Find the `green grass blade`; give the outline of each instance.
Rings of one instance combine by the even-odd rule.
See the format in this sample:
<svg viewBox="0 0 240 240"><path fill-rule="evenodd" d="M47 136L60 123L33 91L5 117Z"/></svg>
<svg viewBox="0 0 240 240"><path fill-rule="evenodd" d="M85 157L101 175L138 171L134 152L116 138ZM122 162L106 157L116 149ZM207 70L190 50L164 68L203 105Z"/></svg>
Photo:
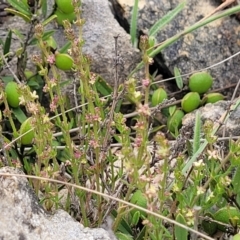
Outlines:
<svg viewBox="0 0 240 240"><path fill-rule="evenodd" d="M235 194L239 194L240 192L240 166L238 166L234 173L231 184L232 184L234 191Z"/></svg>
<svg viewBox="0 0 240 240"><path fill-rule="evenodd" d="M201 136L200 138L201 126L201 121L199 109L196 113L195 118L194 134L193 143L193 152L191 153L195 154L198 150L200 146L200 140Z"/></svg>
<svg viewBox="0 0 240 240"><path fill-rule="evenodd" d="M12 32L13 31L9 30L7 37L6 37L4 45L3 50L4 55L8 53L9 53L12 39Z"/></svg>
<svg viewBox="0 0 240 240"><path fill-rule="evenodd" d="M31 22L31 16L29 15L27 15L15 9L9 8L5 8L4 11L12 14L22 18L23 19L27 22L29 22L27 23Z"/></svg>
<svg viewBox="0 0 240 240"><path fill-rule="evenodd" d="M187 240L188 238L188 231L185 229L179 226L175 225L174 227L175 237L176 240ZM187 225L187 224L185 219L181 213L179 213L176 218L176 221L182 224Z"/></svg>
<svg viewBox="0 0 240 240"><path fill-rule="evenodd" d="M8 3L14 8L20 12L25 15L29 15L31 16L32 14L28 6L29 5L26 5L23 1L15 0L7 0Z"/></svg>
<svg viewBox="0 0 240 240"><path fill-rule="evenodd" d="M138 15L138 0L135 0L132 12L132 14L130 26L130 33L132 45L136 47L137 45L137 31Z"/></svg>
<svg viewBox="0 0 240 240"><path fill-rule="evenodd" d="M23 123L27 118L25 114L20 107L16 108L13 108L12 111L14 115L18 120L20 123Z"/></svg>
<svg viewBox="0 0 240 240"><path fill-rule="evenodd" d="M187 34L192 32L197 29L206 25L218 19L234 14L240 11L240 7L239 5L235 7L233 7L224 11L219 14L215 15L204 20L205 21L198 22L191 26L187 29L178 34L177 34L172 37L171 37L161 44L160 46L153 50L149 51L149 55L150 57L154 57L164 49L171 45L177 41L182 37ZM130 74L131 77L135 72L136 72L143 67L143 62L142 60Z"/></svg>
<svg viewBox="0 0 240 240"><path fill-rule="evenodd" d="M149 32L149 36L154 36L167 24L184 8L186 4L186 1L180 3L176 8L171 11L170 11L160 19L150 28Z"/></svg>
<svg viewBox="0 0 240 240"><path fill-rule="evenodd" d="M56 18L57 18L57 14L56 16L55 14L51 16L42 22L42 25L45 26Z"/></svg>
<svg viewBox="0 0 240 240"><path fill-rule="evenodd" d="M67 51L70 47L71 46L71 42L69 41L65 43L64 46L61 47L61 49L57 50L61 53L67 53Z"/></svg>
<svg viewBox="0 0 240 240"><path fill-rule="evenodd" d="M47 6L48 8L47 0L42 0L41 3L42 1L42 6L41 6L43 17L46 18L47 14Z"/></svg>
<svg viewBox="0 0 240 240"><path fill-rule="evenodd" d="M219 14L213 16L208 18L203 21L198 22L188 28L180 33L172 37L167 40L161 45L156 49L154 51L150 52L149 56L152 57L157 56L155 55L161 52L161 51L175 42L185 35L192 32L197 29L206 25L218 19L231 15L240 11L240 7L239 5L237 6L232 8L224 11Z"/></svg>

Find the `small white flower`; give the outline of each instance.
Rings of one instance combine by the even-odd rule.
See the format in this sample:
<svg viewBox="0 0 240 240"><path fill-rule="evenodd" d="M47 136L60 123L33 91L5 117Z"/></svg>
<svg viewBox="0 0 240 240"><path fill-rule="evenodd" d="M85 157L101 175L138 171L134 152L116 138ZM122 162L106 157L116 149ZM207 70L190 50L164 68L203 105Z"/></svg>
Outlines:
<svg viewBox="0 0 240 240"><path fill-rule="evenodd" d="M141 96L141 92L140 91L136 91L133 93L135 98L139 98Z"/></svg>
<svg viewBox="0 0 240 240"><path fill-rule="evenodd" d="M19 104L21 105L25 105L26 102L23 96L20 96L19 99L20 100Z"/></svg>
<svg viewBox="0 0 240 240"><path fill-rule="evenodd" d="M202 187L197 187L197 195L200 195L204 193L205 191L206 190Z"/></svg>
<svg viewBox="0 0 240 240"><path fill-rule="evenodd" d="M30 93L32 98L34 99L32 100L38 99L38 94L37 96L35 89L34 91Z"/></svg>
<svg viewBox="0 0 240 240"><path fill-rule="evenodd" d="M223 177L225 178L221 178L221 183L225 186L229 186L231 183L231 179L227 176Z"/></svg>
<svg viewBox="0 0 240 240"><path fill-rule="evenodd" d="M201 158L198 162L194 162L193 165L193 166L197 168L200 167L204 167L205 166L205 162L204 164L202 159Z"/></svg>
<svg viewBox="0 0 240 240"><path fill-rule="evenodd" d="M45 123L49 123L50 121L49 117L47 116L49 115L44 115L43 120L44 125Z"/></svg>
<svg viewBox="0 0 240 240"><path fill-rule="evenodd" d="M211 199L215 197L212 191L208 196L206 200L207 202L211 200Z"/></svg>
<svg viewBox="0 0 240 240"><path fill-rule="evenodd" d="M211 150L207 150L208 156L208 160L216 160L220 159L217 151L216 150L212 150L211 152Z"/></svg>

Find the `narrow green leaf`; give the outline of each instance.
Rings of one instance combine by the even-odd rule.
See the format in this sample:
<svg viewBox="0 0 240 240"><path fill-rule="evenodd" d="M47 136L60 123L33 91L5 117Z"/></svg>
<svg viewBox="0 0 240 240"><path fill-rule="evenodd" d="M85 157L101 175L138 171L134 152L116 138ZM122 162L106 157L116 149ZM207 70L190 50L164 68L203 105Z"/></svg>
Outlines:
<svg viewBox="0 0 240 240"><path fill-rule="evenodd" d="M122 143L122 140L121 135L116 135L115 133L114 138L115 139L117 143Z"/></svg>
<svg viewBox="0 0 240 240"><path fill-rule="evenodd" d="M27 83L28 86L33 89L39 89L40 87L39 83L34 79L30 79Z"/></svg>
<svg viewBox="0 0 240 240"><path fill-rule="evenodd" d="M136 0L134 1L134 5L133 7L131 20L130 27L130 33L132 45L136 47L137 45L137 31L138 15L138 0Z"/></svg>
<svg viewBox="0 0 240 240"><path fill-rule="evenodd" d="M107 96L111 94L113 90L112 89L108 83L104 80L100 78L99 77L95 83L96 88L100 94L101 93L103 96Z"/></svg>
<svg viewBox="0 0 240 240"><path fill-rule="evenodd" d="M66 53L69 48L70 48L71 44L71 43L69 40L62 48L58 50L60 53Z"/></svg>
<svg viewBox="0 0 240 240"><path fill-rule="evenodd" d="M26 172L30 174L32 170L32 168L31 163L26 159L28 158L23 158L23 164L24 162L23 166L24 164L24 170L25 168Z"/></svg>
<svg viewBox="0 0 240 240"><path fill-rule="evenodd" d="M193 154L195 154L198 150L200 147L200 140L201 124L201 119L199 110L197 110L195 117L194 135L193 140Z"/></svg>
<svg viewBox="0 0 240 240"><path fill-rule="evenodd" d="M163 127L164 129L165 125L159 125L157 126L152 128L152 131L151 129L150 133L154 133L160 131Z"/></svg>
<svg viewBox="0 0 240 240"><path fill-rule="evenodd" d="M44 21L42 23L43 26L45 26L56 18L57 18L57 15L53 15L51 16Z"/></svg>
<svg viewBox="0 0 240 240"><path fill-rule="evenodd" d="M13 108L12 111L14 115L18 120L21 124L22 123L28 118L26 116L20 107L16 108Z"/></svg>
<svg viewBox="0 0 240 240"><path fill-rule="evenodd" d="M46 40L55 33L55 30L48 30L50 31L45 31L42 38L44 40Z"/></svg>
<svg viewBox="0 0 240 240"><path fill-rule="evenodd" d="M46 40L51 36L53 35L55 31L54 30L50 30L45 32L44 33L42 39L45 40ZM34 45L37 44L38 40L35 38L33 38L29 43L30 45Z"/></svg>
<svg viewBox="0 0 240 240"><path fill-rule="evenodd" d="M31 20L30 15L28 15L14 9L8 8L3 9L7 12L20 17L22 18L27 22L31 22Z"/></svg>
<svg viewBox="0 0 240 240"><path fill-rule="evenodd" d="M132 231L132 230L128 222L123 218L122 218L118 226L118 229L117 230L122 232L123 233L127 234L131 236L133 234ZM112 214L114 218L116 218L118 213L116 212L118 211L114 210L110 213Z"/></svg>
<svg viewBox="0 0 240 240"><path fill-rule="evenodd" d="M47 0L42 0L41 3L42 13L44 18L46 18L47 14L47 7L48 3L47 5Z"/></svg>
<svg viewBox="0 0 240 240"><path fill-rule="evenodd" d="M150 48L155 46L156 42L157 42L155 37L153 36L149 36L149 37L148 41L149 45Z"/></svg>
<svg viewBox="0 0 240 240"><path fill-rule="evenodd" d="M172 106L169 107L169 112L170 116L172 116L176 110L177 106L176 108L176 105Z"/></svg>
<svg viewBox="0 0 240 240"><path fill-rule="evenodd" d="M240 192L240 167L239 165L234 173L233 179L232 180L232 184L234 189L234 193L237 194L239 194Z"/></svg>
<svg viewBox="0 0 240 240"><path fill-rule="evenodd" d="M144 226L141 231L137 236L135 239L136 240L143 240L145 236L146 228L146 226Z"/></svg>
<svg viewBox="0 0 240 240"><path fill-rule="evenodd" d="M118 239L119 240L133 240L133 237L130 235L119 232L118 233L117 231L116 236Z"/></svg>
<svg viewBox="0 0 240 240"><path fill-rule="evenodd" d="M8 82L14 81L14 77L12 76L5 76L0 79L4 82L5 86Z"/></svg>
<svg viewBox="0 0 240 240"><path fill-rule="evenodd" d="M73 80L68 79L64 81L61 81L60 86L61 88L65 86L70 84L72 81Z"/></svg>
<svg viewBox="0 0 240 240"><path fill-rule="evenodd" d="M12 32L13 31L9 30L7 37L6 37L3 49L4 55L8 53L9 53L10 48L11 44L12 36Z"/></svg>
<svg viewBox="0 0 240 240"><path fill-rule="evenodd" d="M27 5L21 0L22 1L16 0L7 0L8 3L14 8L20 12L26 15L30 15L31 16L32 14L30 10L28 5Z"/></svg>
<svg viewBox="0 0 240 240"><path fill-rule="evenodd" d="M12 29L12 32L17 36L19 40L23 43L25 37L23 35L20 31L16 29Z"/></svg>
<svg viewBox="0 0 240 240"><path fill-rule="evenodd" d="M115 112L116 113L120 112L121 107L123 102L123 99L122 99L118 101L116 105Z"/></svg>
<svg viewBox="0 0 240 240"><path fill-rule="evenodd" d="M194 155L193 154L193 147L192 143L188 140L187 139L186 144L189 157L190 156Z"/></svg>
<svg viewBox="0 0 240 240"><path fill-rule="evenodd" d="M174 74L176 82L177 85L180 90L183 88L183 82L179 68L175 67L174 68Z"/></svg>
<svg viewBox="0 0 240 240"><path fill-rule="evenodd" d="M154 36L167 24L181 11L185 7L186 3L186 1L185 1L181 3L180 3L176 8L171 11L170 11L160 19L150 28L149 32L149 36Z"/></svg>
<svg viewBox="0 0 240 240"><path fill-rule="evenodd" d="M131 222L132 227L133 226L136 226L139 222L141 213L139 212L141 211L136 211L133 215Z"/></svg>
<svg viewBox="0 0 240 240"><path fill-rule="evenodd" d="M187 240L188 238L188 231L185 229L179 226L175 225L174 227L175 237L176 240ZM186 221L182 215L182 214L179 213L176 218L176 221L184 225L186 225Z"/></svg>

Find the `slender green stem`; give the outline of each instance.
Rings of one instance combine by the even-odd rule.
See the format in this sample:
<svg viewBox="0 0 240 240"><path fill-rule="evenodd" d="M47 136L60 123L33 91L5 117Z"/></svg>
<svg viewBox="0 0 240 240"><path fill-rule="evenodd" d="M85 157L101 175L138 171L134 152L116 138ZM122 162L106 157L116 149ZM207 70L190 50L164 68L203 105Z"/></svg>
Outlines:
<svg viewBox="0 0 240 240"><path fill-rule="evenodd" d="M122 206L118 211L118 212L117 216L115 220L112 228L114 232L116 232L120 223L120 222L122 218L122 216L125 210L125 207ZM125 201L129 201L130 197L130 196L132 193L132 188L129 186L128 190L125 197Z"/></svg>

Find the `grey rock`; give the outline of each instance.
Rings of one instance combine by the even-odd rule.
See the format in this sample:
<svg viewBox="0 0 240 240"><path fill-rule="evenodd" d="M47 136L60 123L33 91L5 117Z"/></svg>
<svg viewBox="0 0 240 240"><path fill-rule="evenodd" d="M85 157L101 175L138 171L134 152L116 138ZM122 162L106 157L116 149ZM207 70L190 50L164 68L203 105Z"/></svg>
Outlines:
<svg viewBox="0 0 240 240"><path fill-rule="evenodd" d="M13 176L7 177L0 175L0 230L0 239L14 240L17 239L28 240L32 239L37 240L65 240L69 239L74 240L84 239L89 240L110 240L115 239L109 236L108 232L101 228L92 229L83 227L83 225L71 218L69 214L62 210L57 210L55 214L49 214L43 210L43 208L39 205L38 200L32 189L30 187L26 178ZM0 173L23 174L20 170L8 167L0 168Z"/></svg>
<svg viewBox="0 0 240 240"><path fill-rule="evenodd" d="M141 55L138 49L131 46L130 37L119 24L114 17L111 8L109 1L95 0L84 0L82 3L82 17L86 21L83 28L83 38L85 41L83 48L83 53L89 56L91 60L91 71L101 75L106 81L112 85L114 84L114 68L116 60L115 53L115 41L114 37L118 36L118 46L119 54L118 59L121 64L119 74L120 81L123 82L141 60ZM23 20L18 17L10 17L4 21L4 24L0 25L0 38L4 39L7 35L7 31L10 29L17 29L26 36L30 24L26 24ZM48 30L53 29L56 31L54 36L59 46L62 47L67 41L63 31L64 31L62 27L58 27L55 23L49 23L46 28ZM11 51L14 51L20 47L20 40L14 35L13 39ZM53 1L48 1L48 14L52 13L53 5ZM16 73L16 57L10 65ZM28 55L31 56L35 51L31 47ZM78 30L76 26L74 29L77 37L78 35ZM29 67L31 69L31 61L28 61ZM4 71L2 75L11 73Z"/></svg>
<svg viewBox="0 0 240 240"><path fill-rule="evenodd" d="M141 56L140 51L132 46L130 41L130 37L123 28L122 28L114 17L111 9L111 5L108 1L98 0L82 0L82 17L85 21L83 28L83 38L85 42L83 46L83 53L87 55L91 60L91 71L98 74L112 86L114 86L115 76L115 67L116 61L119 61L118 74L119 82L123 82L126 81L128 76L134 69L141 60ZM63 33L63 29L60 27L55 29L55 38L61 47L63 45L67 42ZM68 96L72 96L73 86L70 84L65 90ZM115 51L115 37L118 36L117 46L119 55L116 60ZM133 75L139 80L143 75L142 70ZM79 30L75 27L74 27L76 34ZM72 101L70 98L70 104L75 105Z"/></svg>
<svg viewBox="0 0 240 240"><path fill-rule="evenodd" d="M230 101L220 101L212 105L211 103L207 104L203 107L199 108L201 119L203 123L207 120L211 120L215 123L220 121L221 117L229 110L230 105ZM235 110L231 111L231 113L228 119L225 124L222 125L217 133L218 137L223 135L223 128L225 132L225 136L239 136L240 134L240 124L239 126L240 120L240 106L238 106ZM191 133L192 136L195 120L196 111L195 111L185 115L182 122L183 128L188 129Z"/></svg>
<svg viewBox="0 0 240 240"><path fill-rule="evenodd" d="M161 52L161 56L156 57L155 61L167 68L173 75L173 68L176 67L180 68L182 74L186 74L212 65L221 61L239 51L239 40L240 34L239 22L233 17L225 17L197 30L181 38L176 42ZM157 34L157 42L159 43L178 33L192 25L215 9L222 2L217 0L201 1L189 0L183 11L178 14L168 25ZM175 8L182 1L178 0L143 0L139 2L139 11L138 30L147 33L150 28L155 22L163 17L167 13ZM240 71L239 67L240 61L239 55L218 66L209 70L215 80L213 85L213 89L225 87L229 84L238 82ZM115 13L123 24L125 20L130 24L131 13L134 0L110 0L114 5ZM187 77L182 79L187 83ZM163 57L164 61L160 58Z"/></svg>
<svg viewBox="0 0 240 240"><path fill-rule="evenodd" d="M118 42L118 47L120 56L122 59L124 68L120 72L120 80L122 81L126 80L126 78L141 60L141 56L139 51L137 49L133 48L130 42L130 37L125 31L119 24L114 17L111 11L108 1L98 0L83 0L83 16L86 20L83 30L83 35L85 40L85 44L83 48L85 54L89 55L92 59L91 69L95 72L99 74L105 79L112 85L114 81L114 67L115 63L114 60L115 56L114 51L114 46L115 42L114 37L119 35Z"/></svg>

